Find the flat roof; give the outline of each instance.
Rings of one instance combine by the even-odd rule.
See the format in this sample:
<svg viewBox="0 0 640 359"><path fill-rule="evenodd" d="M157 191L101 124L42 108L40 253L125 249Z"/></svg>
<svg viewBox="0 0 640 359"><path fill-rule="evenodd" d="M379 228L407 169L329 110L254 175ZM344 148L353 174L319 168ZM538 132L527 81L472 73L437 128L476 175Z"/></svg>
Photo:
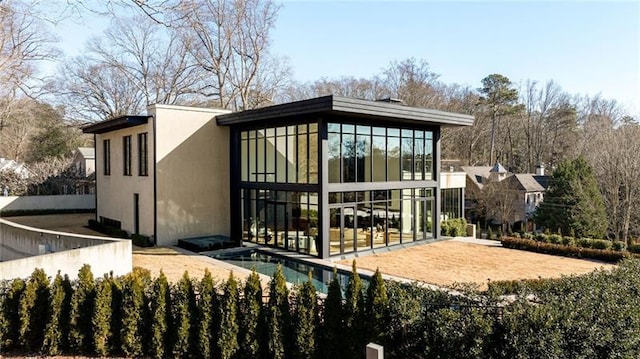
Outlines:
<svg viewBox="0 0 640 359"><path fill-rule="evenodd" d="M472 126L475 118L470 115L406 106L400 104L381 101L373 101L330 95L322 97L282 104L256 109L221 115L217 116L217 124L230 126L281 118L315 114L329 114L344 115L355 118L408 121L441 126Z"/></svg>
<svg viewBox="0 0 640 359"><path fill-rule="evenodd" d="M83 133L90 133L99 134L112 131L144 124L148 123L148 116L139 116L127 115L89 125L82 129Z"/></svg>

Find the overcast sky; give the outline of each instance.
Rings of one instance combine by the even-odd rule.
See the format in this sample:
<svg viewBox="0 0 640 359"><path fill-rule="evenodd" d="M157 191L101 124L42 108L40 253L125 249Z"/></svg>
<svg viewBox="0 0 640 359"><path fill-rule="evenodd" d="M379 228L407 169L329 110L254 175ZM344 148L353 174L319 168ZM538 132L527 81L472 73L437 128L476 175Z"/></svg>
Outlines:
<svg viewBox="0 0 640 359"><path fill-rule="evenodd" d="M392 61L413 57L426 60L443 82L480 87L481 78L493 73L503 74L516 83L529 79L543 82L554 80L566 91L573 94L601 95L622 102L633 116L640 116L640 1L610 2L577 1L559 2L520 1L498 2L477 1L457 2L413 1L283 1L273 36L272 52L288 58L297 80L304 81L345 76L370 77L378 73ZM78 55L88 37L99 35L109 21L90 20L81 25L65 24L56 30L62 41L61 48L70 55Z"/></svg>

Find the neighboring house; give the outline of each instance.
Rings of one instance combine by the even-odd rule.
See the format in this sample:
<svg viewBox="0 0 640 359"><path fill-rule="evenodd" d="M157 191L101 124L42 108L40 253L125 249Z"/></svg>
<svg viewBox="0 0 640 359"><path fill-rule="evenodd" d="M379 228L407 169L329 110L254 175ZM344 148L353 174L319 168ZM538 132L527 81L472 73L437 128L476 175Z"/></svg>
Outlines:
<svg viewBox="0 0 640 359"><path fill-rule="evenodd" d="M29 178L31 174L28 168L23 164L11 159L0 158L0 172L6 172L14 174L21 179L25 179Z"/></svg>
<svg viewBox="0 0 640 359"><path fill-rule="evenodd" d="M466 196L465 200L466 218L475 223L480 218L485 217L495 222L512 224L521 222L527 225L530 230L534 224L530 221L538 206L542 202L548 183L548 176L544 176L544 166L539 166L536 174L514 174L509 172L498 163L494 166L463 166L462 170L466 173Z"/></svg>
<svg viewBox="0 0 640 359"><path fill-rule="evenodd" d="M91 194L95 193L95 149L88 147L80 147L73 151L73 157L72 164L75 177L75 194Z"/></svg>
<svg viewBox="0 0 640 359"><path fill-rule="evenodd" d="M394 103L360 100L334 96L318 98L234 113L228 111L161 105L149 106L147 116L126 116L85 127L84 132L95 134L97 169L97 217L101 222L119 227L129 232L153 236L158 245L175 245L179 239L218 235L228 236L239 245L244 240L314 255L322 258L418 241L432 240L439 237L439 219L463 213L462 173L442 175L440 168L440 126L469 126L473 124L472 116L404 106ZM455 209L442 203L444 190L448 188Z"/></svg>

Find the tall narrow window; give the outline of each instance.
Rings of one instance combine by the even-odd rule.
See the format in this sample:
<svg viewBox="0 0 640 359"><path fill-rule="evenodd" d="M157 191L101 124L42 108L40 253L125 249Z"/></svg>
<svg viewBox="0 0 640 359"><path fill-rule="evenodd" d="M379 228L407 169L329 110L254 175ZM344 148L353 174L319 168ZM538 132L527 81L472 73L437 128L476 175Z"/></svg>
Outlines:
<svg viewBox="0 0 640 359"><path fill-rule="evenodd" d="M147 139L148 137L146 132L144 133L138 133L138 152L139 156L138 159L139 161L138 166L139 172L139 176L148 176L148 143Z"/></svg>
<svg viewBox="0 0 640 359"><path fill-rule="evenodd" d="M131 136L124 136L123 139L123 175L128 176L132 175L131 174Z"/></svg>
<svg viewBox="0 0 640 359"><path fill-rule="evenodd" d="M104 175L110 175L110 167L111 169L110 162L110 157L111 159L110 152L110 141L111 140L107 139L103 141L103 150L104 170Z"/></svg>

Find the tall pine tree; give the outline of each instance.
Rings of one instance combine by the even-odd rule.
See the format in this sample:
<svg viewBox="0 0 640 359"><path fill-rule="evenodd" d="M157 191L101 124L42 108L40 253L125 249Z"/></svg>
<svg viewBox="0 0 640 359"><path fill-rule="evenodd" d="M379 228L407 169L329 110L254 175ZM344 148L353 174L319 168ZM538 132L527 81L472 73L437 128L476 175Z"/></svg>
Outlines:
<svg viewBox="0 0 640 359"><path fill-rule="evenodd" d="M267 345L268 354L270 358L279 359L285 358L291 341L289 323L290 325L289 291L286 285L286 281L282 269L281 265L278 265L269 285L269 298L266 313L267 334L268 336Z"/></svg>
<svg viewBox="0 0 640 359"><path fill-rule="evenodd" d="M239 353L241 358L246 359L252 359L260 356L262 345L264 341L264 334L261 330L263 327L263 316L262 287L259 276L254 269L246 281L244 288L244 295L241 301L241 313L239 337L240 347Z"/></svg>
<svg viewBox="0 0 640 359"><path fill-rule="evenodd" d="M543 201L536 211L534 218L535 222L553 231L560 229L563 235L568 235L573 232L579 237L605 238L607 229L607 215L603 199L598 187L594 172L584 158L581 156L574 160L566 160L560 163L553 173L548 191L545 193Z"/></svg>

